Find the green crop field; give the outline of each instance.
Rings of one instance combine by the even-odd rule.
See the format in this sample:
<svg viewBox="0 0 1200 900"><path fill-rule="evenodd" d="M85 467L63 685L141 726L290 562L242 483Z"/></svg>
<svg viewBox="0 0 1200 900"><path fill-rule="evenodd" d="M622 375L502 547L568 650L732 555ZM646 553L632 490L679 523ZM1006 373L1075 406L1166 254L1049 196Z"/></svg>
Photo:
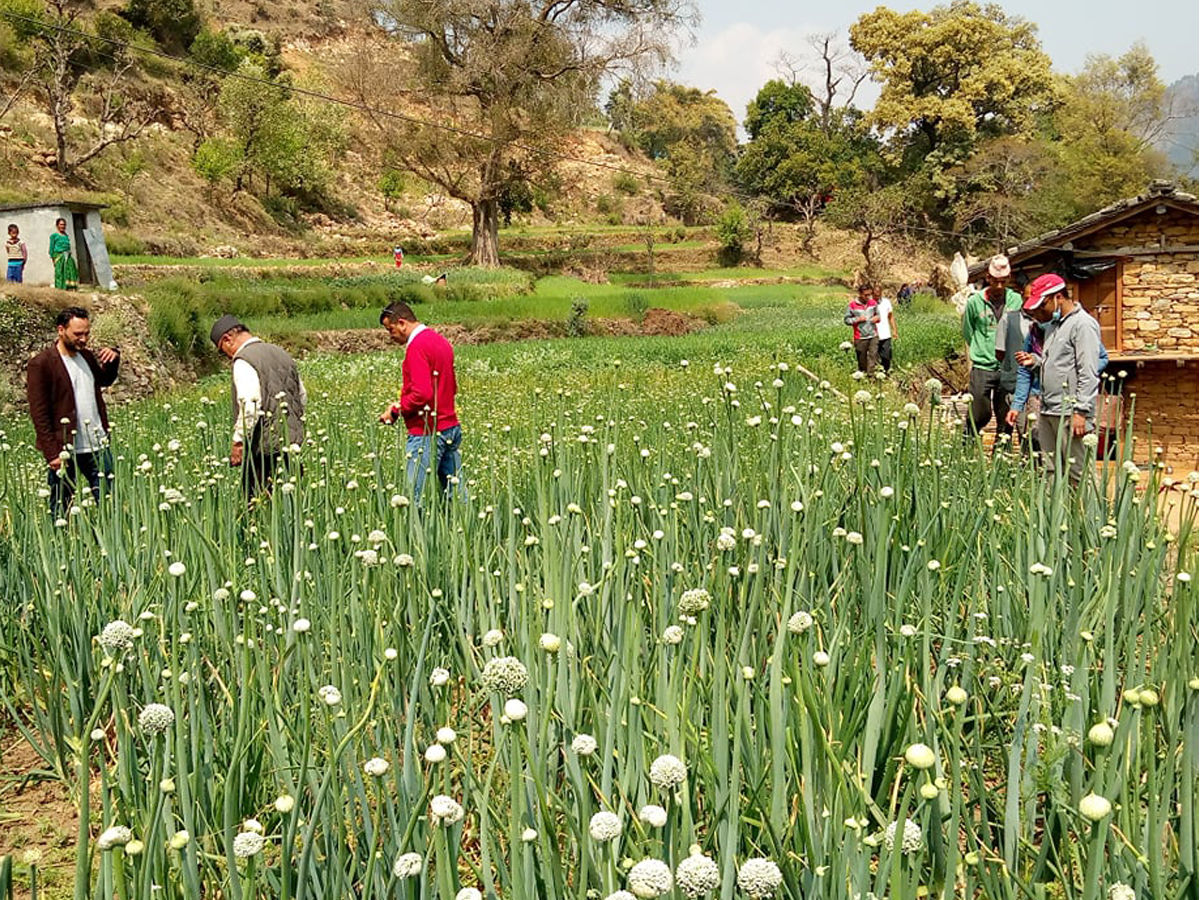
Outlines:
<svg viewBox="0 0 1200 900"><path fill-rule="evenodd" d="M1196 881L1198 712L1195 505L1191 497L1174 534L1155 515L1158 474L1114 461L1076 494L1013 456L984 457L941 424L936 384L914 405L882 383L843 380L848 401L798 372L798 364L846 370L845 356L812 353L810 313L765 293L741 298L751 329L722 326L680 339L579 339L460 348L465 499L413 501L399 433L375 421L399 387L399 352L311 358L302 365L311 401L302 464L265 505L246 511L228 455L228 383L223 377L115 411L115 492L53 522L44 510L44 471L23 422L5 425L0 463L0 687L7 744L24 739L83 814L69 848L47 848L43 897L515 899L740 898L1168 898L1190 896ZM29 862L0 858L0 879L29 885Z"/></svg>

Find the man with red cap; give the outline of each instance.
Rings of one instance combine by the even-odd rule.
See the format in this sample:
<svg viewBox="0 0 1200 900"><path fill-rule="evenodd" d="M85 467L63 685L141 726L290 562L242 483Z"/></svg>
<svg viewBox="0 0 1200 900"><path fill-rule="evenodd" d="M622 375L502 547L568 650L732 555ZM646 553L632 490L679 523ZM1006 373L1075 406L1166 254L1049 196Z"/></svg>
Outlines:
<svg viewBox="0 0 1200 900"><path fill-rule="evenodd" d="M1093 432L1103 349L1099 324L1070 295L1065 282L1059 275L1051 273L1038 277L1030 286L1021 310L1034 323L1025 349L1016 354L1017 362L1039 378L1042 390L1041 409L1037 423L1037 435L1047 473L1052 476L1067 469L1072 484L1079 484L1092 452L1083 444L1084 435ZM1025 405L1019 380L1013 407Z"/></svg>
<svg viewBox="0 0 1200 900"><path fill-rule="evenodd" d="M1007 287L1011 269L1008 258L999 254L990 260L987 272L987 287L968 298L962 317L962 333L968 348L971 365L970 382L971 406L964 428L964 439L968 441L979 435L995 414L998 436L1012 432L1007 420L1011 387L1005 388L996 348L997 327L1007 312L1020 309L1022 296Z"/></svg>

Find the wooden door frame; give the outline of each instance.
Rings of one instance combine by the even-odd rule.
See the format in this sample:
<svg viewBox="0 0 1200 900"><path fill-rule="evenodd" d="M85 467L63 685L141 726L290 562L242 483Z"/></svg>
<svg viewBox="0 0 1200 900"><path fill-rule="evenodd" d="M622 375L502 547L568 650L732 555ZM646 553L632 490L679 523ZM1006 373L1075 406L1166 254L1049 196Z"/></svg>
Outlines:
<svg viewBox="0 0 1200 900"><path fill-rule="evenodd" d="M1116 266L1115 316L1116 330L1115 334L1116 340L1116 347L1112 349L1117 353L1123 352L1124 348L1123 296L1124 268L1124 260L1118 260Z"/></svg>

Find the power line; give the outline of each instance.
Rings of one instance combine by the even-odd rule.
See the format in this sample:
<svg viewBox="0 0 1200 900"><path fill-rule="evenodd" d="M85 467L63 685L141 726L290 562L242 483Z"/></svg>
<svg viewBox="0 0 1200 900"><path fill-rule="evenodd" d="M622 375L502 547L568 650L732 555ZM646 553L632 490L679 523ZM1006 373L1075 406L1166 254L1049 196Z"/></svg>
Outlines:
<svg viewBox="0 0 1200 900"><path fill-rule="evenodd" d="M276 89L280 89L319 101L339 105L370 115L402 121L411 124L443 131L463 137L494 144L503 144L527 153L577 163L649 180L669 183L669 179L659 175L640 172L620 166L561 152L505 140L446 123L433 122L414 116L326 94L311 89L278 83L269 79L226 70L219 67L177 56L155 48L140 46L118 39L95 35L59 24L49 23L0 8L0 15L39 27L77 36L90 41L100 40L125 50L142 53L218 75L223 78L232 78Z"/></svg>

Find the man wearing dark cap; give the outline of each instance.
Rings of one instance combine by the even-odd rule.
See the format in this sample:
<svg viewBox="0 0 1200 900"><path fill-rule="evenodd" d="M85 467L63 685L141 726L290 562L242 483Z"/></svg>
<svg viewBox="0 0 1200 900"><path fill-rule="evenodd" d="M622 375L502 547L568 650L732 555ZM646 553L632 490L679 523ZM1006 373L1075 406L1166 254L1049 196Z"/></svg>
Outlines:
<svg viewBox="0 0 1200 900"><path fill-rule="evenodd" d="M304 418L307 396L295 362L286 351L251 335L246 326L233 316L225 314L214 324L210 336L217 350L232 361L232 404L233 430L230 465L241 467L243 488L249 500L268 491L278 469L287 466L289 453L298 452L304 439Z"/></svg>

